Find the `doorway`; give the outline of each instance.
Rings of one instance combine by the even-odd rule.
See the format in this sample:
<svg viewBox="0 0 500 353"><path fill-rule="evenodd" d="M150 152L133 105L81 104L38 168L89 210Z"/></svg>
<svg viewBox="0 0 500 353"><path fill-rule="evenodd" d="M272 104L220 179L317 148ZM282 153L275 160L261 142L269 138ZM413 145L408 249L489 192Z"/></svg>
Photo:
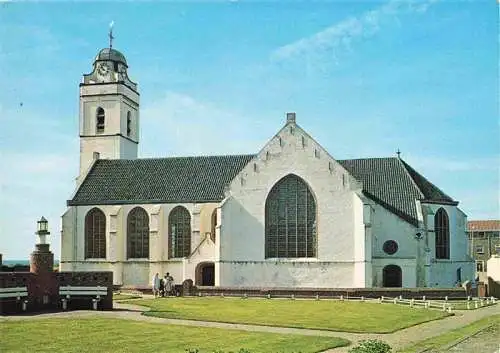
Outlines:
<svg viewBox="0 0 500 353"><path fill-rule="evenodd" d="M396 265L388 265L384 267L383 272L383 287L402 287L402 271L400 267Z"/></svg>
<svg viewBox="0 0 500 353"><path fill-rule="evenodd" d="M203 286L214 286L215 282L215 266L213 262L203 262L199 264L198 264L196 268L196 285Z"/></svg>

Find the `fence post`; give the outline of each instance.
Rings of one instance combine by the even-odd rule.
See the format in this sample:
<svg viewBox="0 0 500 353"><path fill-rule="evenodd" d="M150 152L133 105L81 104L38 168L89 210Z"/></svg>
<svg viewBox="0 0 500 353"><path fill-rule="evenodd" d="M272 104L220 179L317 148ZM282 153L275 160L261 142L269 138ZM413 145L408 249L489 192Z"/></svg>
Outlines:
<svg viewBox="0 0 500 353"><path fill-rule="evenodd" d="M292 301L293 300L295 299L295 295L293 293L291 296Z"/></svg>
<svg viewBox="0 0 500 353"><path fill-rule="evenodd" d="M93 305L93 310L97 310L97 299L92 299Z"/></svg>
<svg viewBox="0 0 500 353"><path fill-rule="evenodd" d="M478 303L479 302L475 301L475 309L479 308L478 307Z"/></svg>
<svg viewBox="0 0 500 353"><path fill-rule="evenodd" d="M466 302L467 306L467 310L470 310L470 302L468 301Z"/></svg>
<svg viewBox="0 0 500 353"><path fill-rule="evenodd" d="M364 296L361 296L361 300L363 303L364 299Z"/></svg>
<svg viewBox="0 0 500 353"><path fill-rule="evenodd" d="M397 304L397 298L394 298L393 301L394 304Z"/></svg>
<svg viewBox="0 0 500 353"><path fill-rule="evenodd" d="M426 300L426 296L424 296L426 295L422 296L422 300L425 301Z"/></svg>
<svg viewBox="0 0 500 353"><path fill-rule="evenodd" d="M22 310L25 311L27 310L27 305L28 301L26 300L24 300L22 304Z"/></svg>
<svg viewBox="0 0 500 353"><path fill-rule="evenodd" d="M343 301L344 299L343 295L340 295L340 300Z"/></svg>
<svg viewBox="0 0 500 353"><path fill-rule="evenodd" d="M445 300L447 303L448 299L448 296L445 296Z"/></svg>
<svg viewBox="0 0 500 353"><path fill-rule="evenodd" d="M414 305L414 301L413 297L410 301L410 307L413 307Z"/></svg>

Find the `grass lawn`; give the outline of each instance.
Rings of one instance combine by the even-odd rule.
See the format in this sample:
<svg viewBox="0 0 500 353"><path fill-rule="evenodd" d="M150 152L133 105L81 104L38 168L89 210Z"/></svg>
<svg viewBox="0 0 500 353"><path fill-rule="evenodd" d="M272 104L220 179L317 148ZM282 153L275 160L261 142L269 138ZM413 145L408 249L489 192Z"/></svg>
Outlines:
<svg viewBox="0 0 500 353"><path fill-rule="evenodd" d="M309 353L318 352L330 348L347 345L349 341L338 338L305 336L300 335L265 333L170 325L132 321L120 319L89 318L69 319L55 318L42 320L2 322L2 336L0 347L2 352L120 352L154 352L185 353L187 349L199 348L199 353L210 353L216 350L232 351L236 352L243 347L254 353L296 352Z"/></svg>
<svg viewBox="0 0 500 353"><path fill-rule="evenodd" d="M490 325L500 325L500 315L494 315L474 322L468 325L455 330L450 331L444 334L427 339L409 347L408 347L398 352L405 353L410 353L422 351L425 349L434 349L438 350L462 338L473 334Z"/></svg>
<svg viewBox="0 0 500 353"><path fill-rule="evenodd" d="M123 294L119 293L121 294L113 294L113 300L116 301L126 300L140 298L142 297L138 295L127 294Z"/></svg>
<svg viewBox="0 0 500 353"><path fill-rule="evenodd" d="M165 298L134 300L134 304L147 306L152 309L144 315L162 317L223 322L319 329L352 332L388 333L424 322L441 318L448 315L444 312L419 308L411 308L404 306L371 302L357 302L326 300L251 299L234 298L205 297L201 298Z"/></svg>

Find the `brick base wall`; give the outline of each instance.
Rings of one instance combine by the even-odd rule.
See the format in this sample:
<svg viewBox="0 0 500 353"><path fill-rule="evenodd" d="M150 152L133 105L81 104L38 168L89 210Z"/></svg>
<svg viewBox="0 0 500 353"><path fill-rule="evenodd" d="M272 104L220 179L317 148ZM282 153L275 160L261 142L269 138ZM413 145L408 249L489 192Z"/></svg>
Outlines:
<svg viewBox="0 0 500 353"><path fill-rule="evenodd" d="M112 310L113 276L113 272L61 272L41 273L37 274L28 272L2 272L0 275L0 288L27 287L28 295L27 311L32 312L44 310L62 310L62 304L59 294L59 286L104 286L108 288L107 296L101 298L97 309L106 310ZM14 298L0 298L0 314L9 314L22 312L22 303ZM68 309L92 309L92 303L90 299L81 299L73 298L68 305Z"/></svg>

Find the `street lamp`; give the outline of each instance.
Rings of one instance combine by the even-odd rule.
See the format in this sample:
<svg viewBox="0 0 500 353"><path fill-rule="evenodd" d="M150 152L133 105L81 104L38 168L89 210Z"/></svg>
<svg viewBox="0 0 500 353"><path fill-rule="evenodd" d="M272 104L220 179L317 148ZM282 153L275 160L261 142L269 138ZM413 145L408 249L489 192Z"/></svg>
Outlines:
<svg viewBox="0 0 500 353"><path fill-rule="evenodd" d="M40 244L46 244L46 236L50 234L50 232L48 230L48 222L43 215L39 221L37 221L37 232L34 234L37 234L39 236L40 240Z"/></svg>

